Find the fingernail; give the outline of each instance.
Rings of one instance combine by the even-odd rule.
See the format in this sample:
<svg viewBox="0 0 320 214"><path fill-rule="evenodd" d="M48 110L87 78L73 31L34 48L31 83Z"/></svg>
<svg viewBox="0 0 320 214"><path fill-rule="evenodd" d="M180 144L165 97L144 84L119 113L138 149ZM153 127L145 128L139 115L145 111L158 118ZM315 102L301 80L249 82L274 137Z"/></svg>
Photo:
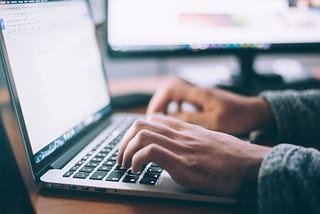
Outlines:
<svg viewBox="0 0 320 214"><path fill-rule="evenodd" d="M127 165L128 164L122 163L121 166L122 169L127 169L128 168Z"/></svg>
<svg viewBox="0 0 320 214"><path fill-rule="evenodd" d="M137 173L141 171L142 170L139 170L135 168L132 167L131 169L132 173Z"/></svg>

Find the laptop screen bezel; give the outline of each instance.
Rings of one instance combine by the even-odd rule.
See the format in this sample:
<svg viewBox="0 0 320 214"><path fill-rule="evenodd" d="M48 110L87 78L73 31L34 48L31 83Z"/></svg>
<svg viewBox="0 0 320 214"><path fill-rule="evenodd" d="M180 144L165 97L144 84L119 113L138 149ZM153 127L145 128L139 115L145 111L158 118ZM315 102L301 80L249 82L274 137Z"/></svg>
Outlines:
<svg viewBox="0 0 320 214"><path fill-rule="evenodd" d="M68 149L76 144L78 139L90 132L96 125L103 120L111 115L112 109L111 102L98 111L104 110L102 117L93 123L83 129L79 134L72 138L66 143L51 154L49 155L40 162L36 163L32 149L30 139L27 130L18 95L17 88L15 84L8 54L4 39L3 31L0 31L0 44L1 48L0 53L1 60L3 63L3 68L5 75L9 93L11 98L12 105L13 105L21 136L27 156L28 162L32 170L32 174L35 181L39 182L42 175L49 169L52 162L58 157L65 153ZM100 54L101 58L101 64L104 78L106 85L106 89L109 93L109 89L107 83L106 69L104 63L104 58L103 51L101 51L101 47L99 47ZM85 0L78 0L86 3L88 11L90 12L90 17L93 27L94 25L93 18L88 6L88 2ZM40 2L43 4L50 3L49 2ZM24 3L20 5L29 4L33 4L31 3ZM98 43L97 34L96 39ZM58 2L64 2L63 0Z"/></svg>

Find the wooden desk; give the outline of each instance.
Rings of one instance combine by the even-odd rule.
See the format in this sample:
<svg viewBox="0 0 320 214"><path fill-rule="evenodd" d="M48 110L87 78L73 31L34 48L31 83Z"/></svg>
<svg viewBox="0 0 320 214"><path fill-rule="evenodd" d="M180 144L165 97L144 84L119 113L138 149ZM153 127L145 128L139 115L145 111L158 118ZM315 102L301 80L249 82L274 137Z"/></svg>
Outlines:
<svg viewBox="0 0 320 214"><path fill-rule="evenodd" d="M8 103L8 97L5 91L1 91L0 103L2 116L11 141L13 145L14 152L17 159L22 174L30 192L35 209L40 214L74 213L78 214L85 213L137 213L141 214L148 213L158 214L183 213L221 213L228 214L241 212L237 206L180 201L174 200L154 199L139 197L118 196L92 193L86 193L59 191L49 190L41 188L34 184L26 159L14 114L11 107ZM121 94L132 90L140 92L145 91L151 91L168 78L162 77L160 78L144 78L140 79L123 81L119 80L115 81L111 81L111 92L114 94ZM141 84L141 81L149 84L148 88L145 84ZM143 111L143 109L136 109L133 111ZM129 88L127 83L130 82Z"/></svg>

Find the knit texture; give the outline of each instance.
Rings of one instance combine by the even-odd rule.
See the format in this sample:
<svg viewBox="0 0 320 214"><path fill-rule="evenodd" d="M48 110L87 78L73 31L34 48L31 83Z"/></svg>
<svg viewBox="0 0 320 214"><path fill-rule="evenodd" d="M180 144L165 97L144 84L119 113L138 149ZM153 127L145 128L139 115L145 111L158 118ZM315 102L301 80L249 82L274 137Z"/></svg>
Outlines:
<svg viewBox="0 0 320 214"><path fill-rule="evenodd" d="M287 90L289 91L284 91L264 92L261 96L265 98L269 104L275 119L277 128L278 141L289 143L301 142L307 144L308 140L320 139L320 90L309 90L300 92Z"/></svg>
<svg viewBox="0 0 320 214"><path fill-rule="evenodd" d="M280 144L270 150L264 159L260 168L258 180L258 204L260 213L288 213L292 214L299 213L320 213L320 154L317 150L286 144ZM278 141L289 143L299 143L300 145L319 144L320 134L320 90L309 90L300 92L290 91L284 91L266 92L261 95L267 100L273 113L276 123L277 135Z"/></svg>
<svg viewBox="0 0 320 214"><path fill-rule="evenodd" d="M272 214L283 213L297 214L302 213L306 214L310 213L320 213L320 155L319 151L287 144L280 144L269 151L264 159L260 168L258 180L258 205L261 214L274 213Z"/></svg>

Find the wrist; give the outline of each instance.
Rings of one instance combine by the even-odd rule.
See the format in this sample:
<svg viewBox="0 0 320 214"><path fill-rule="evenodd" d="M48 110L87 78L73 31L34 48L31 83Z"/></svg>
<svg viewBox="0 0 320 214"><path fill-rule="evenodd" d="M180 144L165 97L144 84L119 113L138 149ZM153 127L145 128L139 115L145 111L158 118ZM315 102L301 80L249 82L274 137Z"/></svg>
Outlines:
<svg viewBox="0 0 320 214"><path fill-rule="evenodd" d="M250 144L250 147L246 150L248 151L248 155L245 161L244 162L244 174L241 187L241 192L239 193L243 196L250 197L254 197L255 199L257 192L257 188L259 171L263 160L266 155L271 148L269 147L262 146L258 145Z"/></svg>
<svg viewBox="0 0 320 214"><path fill-rule="evenodd" d="M264 98L260 97L253 97L255 98L250 98L249 106L248 110L250 115L251 115L252 120L251 129L257 129L271 126L274 122L274 117L272 113L271 109L268 103Z"/></svg>

